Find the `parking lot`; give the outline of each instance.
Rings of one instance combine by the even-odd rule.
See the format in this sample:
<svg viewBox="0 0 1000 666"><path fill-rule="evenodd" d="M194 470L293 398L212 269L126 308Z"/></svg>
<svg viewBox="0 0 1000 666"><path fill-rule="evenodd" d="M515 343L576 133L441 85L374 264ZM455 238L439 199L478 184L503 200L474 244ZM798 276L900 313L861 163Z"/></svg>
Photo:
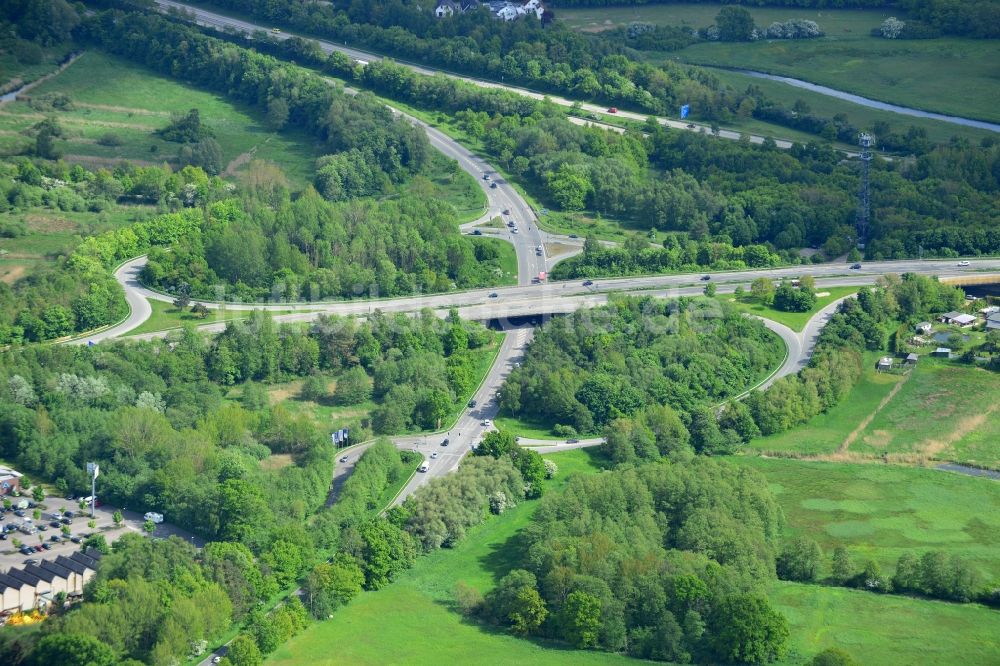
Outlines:
<svg viewBox="0 0 1000 666"><path fill-rule="evenodd" d="M39 531L30 535L17 531L8 532L6 540L0 540L0 571L5 572L12 567L23 565L26 559L54 559L61 554L67 556L81 546L69 539L75 537L82 539L91 534L104 534L109 543L130 531L141 533L144 522L143 514L131 511L123 511L124 521L120 527L114 527L113 515L117 507L105 505L96 507L93 520L88 508L82 516L78 502L60 498L50 497L36 507L24 509L25 517L16 516L13 509L5 512L0 518L0 530L11 524L21 524L26 517L30 519ZM166 523L161 523L152 535L158 538L176 535L199 547L204 546L204 540ZM61 521L59 529L49 524L55 520L51 514L58 513L63 517L66 511L73 511L72 522L66 526L70 528L70 537L65 539L61 527L65 524ZM46 542L51 548L32 554L22 554L14 545L15 537L22 544L36 546ZM33 519L36 509L41 511L41 519ZM92 520L96 522L92 529L88 524ZM53 535L61 539L57 542L53 540ZM18 498L10 498L16 503Z"/></svg>

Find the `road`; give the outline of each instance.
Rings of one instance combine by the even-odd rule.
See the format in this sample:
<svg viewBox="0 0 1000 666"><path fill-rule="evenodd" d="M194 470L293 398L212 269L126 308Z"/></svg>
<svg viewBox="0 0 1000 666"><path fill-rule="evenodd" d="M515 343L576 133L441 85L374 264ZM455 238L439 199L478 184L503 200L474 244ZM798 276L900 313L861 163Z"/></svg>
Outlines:
<svg viewBox="0 0 1000 666"><path fill-rule="evenodd" d="M266 32L270 38L282 40L298 35L286 32L274 33L270 31L272 26L264 26L171 0L154 0L162 11L175 10L187 12L198 25L219 30L234 30L249 35L257 31ZM396 60L395 62L423 75L442 75L486 88L496 88L539 100L546 99L560 106L569 107L577 106L580 110L589 114L603 114L608 112L608 108L600 105L572 100L519 87L468 76L462 76L409 62ZM617 117L643 122L652 117L662 125L675 129L698 132L711 132L710 127L701 124L626 111L618 109ZM325 53L340 52L356 60L370 62L384 59L380 55L328 41L305 37L316 42ZM721 128L716 136L736 141L746 135L751 143L762 144L766 137ZM778 148L789 149L793 142L782 139L774 139ZM845 151L848 156L857 156L855 152Z"/></svg>

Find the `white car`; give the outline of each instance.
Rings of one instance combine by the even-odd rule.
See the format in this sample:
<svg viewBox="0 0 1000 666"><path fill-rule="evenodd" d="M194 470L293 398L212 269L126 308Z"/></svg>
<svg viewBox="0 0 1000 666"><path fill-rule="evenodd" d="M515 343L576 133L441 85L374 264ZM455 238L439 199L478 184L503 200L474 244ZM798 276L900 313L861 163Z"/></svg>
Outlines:
<svg viewBox="0 0 1000 666"><path fill-rule="evenodd" d="M490 419L486 419L482 422L482 426L489 428L492 424L491 420Z"/></svg>
<svg viewBox="0 0 1000 666"><path fill-rule="evenodd" d="M970 266L970 262L967 260L963 260L958 263L959 268L960 267L966 267Z"/></svg>
<svg viewBox="0 0 1000 666"><path fill-rule="evenodd" d="M430 454L430 458L433 459L439 458L438 457L438 452L435 451Z"/></svg>

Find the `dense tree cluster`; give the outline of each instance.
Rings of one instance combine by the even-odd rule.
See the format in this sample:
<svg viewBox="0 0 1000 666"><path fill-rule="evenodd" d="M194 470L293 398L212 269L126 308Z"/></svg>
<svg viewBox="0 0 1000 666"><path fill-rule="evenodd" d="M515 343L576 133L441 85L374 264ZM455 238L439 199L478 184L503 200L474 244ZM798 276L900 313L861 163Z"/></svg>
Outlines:
<svg viewBox="0 0 1000 666"><path fill-rule="evenodd" d="M767 581L773 579L778 537L783 523L782 513L761 478L752 472L705 458L682 463L658 463L573 479L561 495L545 498L517 545L525 569L513 570L489 593L479 609L482 616L515 632L558 638L576 647L623 651L635 657L674 662L767 663L783 655L789 631L785 619L771 608L763 595Z"/></svg>
<svg viewBox="0 0 1000 666"><path fill-rule="evenodd" d="M69 39L73 30L80 24L81 19L76 7L65 0L9 0L0 7L0 25L8 24L12 30L21 39L48 46L60 43Z"/></svg>
<svg viewBox="0 0 1000 666"><path fill-rule="evenodd" d="M760 322L744 317L727 305L711 299L681 299L669 301L650 298L622 298L604 307L581 311L549 322L536 336L528 350L524 364L512 372L501 393L501 408L504 412L548 423L567 425L582 433L598 431L619 417L630 416L647 407L668 404L681 412L687 422L696 408L711 405L745 388L780 359L780 344Z"/></svg>
<svg viewBox="0 0 1000 666"><path fill-rule="evenodd" d="M496 283L499 258L490 255L488 241L461 236L456 226L454 207L438 199L409 195L384 201L362 200L333 204L309 189L293 200L284 192L272 202L252 192L241 198L218 202L206 208L195 233L186 236L166 250L152 251L143 275L144 282L168 292L213 300L281 300L294 301L360 297L365 298L445 291L454 287L473 287Z"/></svg>
<svg viewBox="0 0 1000 666"><path fill-rule="evenodd" d="M907 10L907 19L911 18L926 24L933 32L927 36L935 36L945 34L977 38L994 39L1000 36L1000 2L994 0L900 0L900 6ZM919 35L907 34L907 27L912 33L914 21L908 21L901 37L916 36L924 36L923 31Z"/></svg>

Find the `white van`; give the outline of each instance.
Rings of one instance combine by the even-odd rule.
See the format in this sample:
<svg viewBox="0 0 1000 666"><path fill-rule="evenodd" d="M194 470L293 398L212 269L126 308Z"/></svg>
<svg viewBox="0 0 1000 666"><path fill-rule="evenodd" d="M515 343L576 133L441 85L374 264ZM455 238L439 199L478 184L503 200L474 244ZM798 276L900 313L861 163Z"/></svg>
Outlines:
<svg viewBox="0 0 1000 666"><path fill-rule="evenodd" d="M429 468L429 463L425 460L420 466L418 469L421 472L427 472Z"/></svg>

